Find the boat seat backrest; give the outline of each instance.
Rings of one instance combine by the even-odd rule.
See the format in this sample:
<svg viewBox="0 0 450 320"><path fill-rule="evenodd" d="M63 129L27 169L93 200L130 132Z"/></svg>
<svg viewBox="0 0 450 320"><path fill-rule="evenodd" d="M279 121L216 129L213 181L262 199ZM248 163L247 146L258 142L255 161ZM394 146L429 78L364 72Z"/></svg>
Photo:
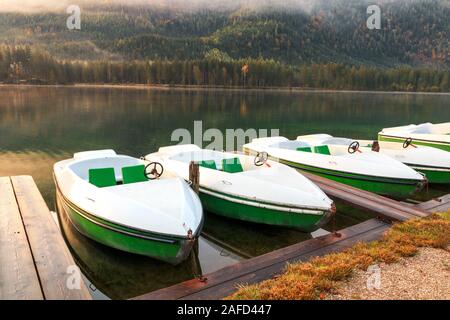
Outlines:
<svg viewBox="0 0 450 320"><path fill-rule="evenodd" d="M145 175L144 170L145 172L145 165L141 165L130 166L122 167L122 170L121 168L122 174L123 184L142 182L148 181L148 179Z"/></svg>
<svg viewBox="0 0 450 320"><path fill-rule="evenodd" d="M328 145L321 145L319 146L314 146L314 153L316 153L326 155L331 155Z"/></svg>
<svg viewBox="0 0 450 320"><path fill-rule="evenodd" d="M206 168L213 169L213 170L217 170L217 166L215 161L213 160L203 160L198 162L199 166Z"/></svg>
<svg viewBox="0 0 450 320"><path fill-rule="evenodd" d="M319 154L327 155L331 155L328 145L322 145L318 146L314 146L313 148L309 147L300 147L296 148L296 151L306 152L311 153L313 152Z"/></svg>
<svg viewBox="0 0 450 320"><path fill-rule="evenodd" d="M238 157L234 158L224 159L222 161L222 169L224 172L231 173L237 173L242 172L244 171L241 163Z"/></svg>
<svg viewBox="0 0 450 320"><path fill-rule="evenodd" d="M111 168L103 168L89 169L89 183L90 183L100 188L104 187L115 186L116 184L116 180L114 168L110 167Z"/></svg>
<svg viewBox="0 0 450 320"><path fill-rule="evenodd" d="M312 151L311 147L300 147L296 149L298 151L307 152L311 153Z"/></svg>

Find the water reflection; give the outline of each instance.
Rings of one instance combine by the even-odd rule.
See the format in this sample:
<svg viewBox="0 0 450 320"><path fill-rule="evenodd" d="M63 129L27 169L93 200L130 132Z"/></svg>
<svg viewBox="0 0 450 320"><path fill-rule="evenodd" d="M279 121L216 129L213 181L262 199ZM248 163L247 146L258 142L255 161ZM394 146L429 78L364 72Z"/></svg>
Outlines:
<svg viewBox="0 0 450 320"><path fill-rule="evenodd" d="M177 128L193 129L193 120L203 120L204 130L213 127L223 130L227 128L279 128L281 133L289 137L316 132L327 132L335 135L352 136L370 139L383 127L423 121L442 121L449 118L448 96L384 94L360 93L356 94L340 93L276 93L221 91L162 91L114 89L46 88L0 88L0 145L2 149L13 151L26 149L35 150L72 151L113 146L119 151L136 155L153 150L161 145L170 143L170 133Z"/></svg>

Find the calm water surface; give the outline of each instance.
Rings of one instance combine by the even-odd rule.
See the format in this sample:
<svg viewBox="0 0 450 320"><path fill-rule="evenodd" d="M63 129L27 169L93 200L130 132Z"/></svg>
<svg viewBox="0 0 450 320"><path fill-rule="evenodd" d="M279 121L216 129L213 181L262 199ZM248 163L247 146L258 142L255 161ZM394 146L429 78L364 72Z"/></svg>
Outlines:
<svg viewBox="0 0 450 320"><path fill-rule="evenodd" d="M203 120L203 129L216 128L222 130L236 128L279 129L281 135L293 138L300 134L322 133L364 139L375 139L380 128L412 123L450 121L450 95L436 95L373 93L263 92L172 90L154 90L56 87L0 87L0 176L29 174L33 176L50 207L54 208L54 188L51 175L53 162L72 157L73 153L82 150L113 148L117 152L137 157L155 151L160 146L171 144L171 134L174 129L185 128L192 132L195 120ZM60 221L75 258L86 276L98 290L93 294L100 297L99 291L112 298L127 298L191 278L194 274L210 272L231 263L307 239L312 236L293 230L244 223L207 214L204 233L199 245L199 254L181 265L174 267L146 258L123 253L97 244L79 235L62 216ZM338 203L337 228L348 226L370 218L370 215ZM447 187L433 188L415 197L422 200L449 192Z"/></svg>

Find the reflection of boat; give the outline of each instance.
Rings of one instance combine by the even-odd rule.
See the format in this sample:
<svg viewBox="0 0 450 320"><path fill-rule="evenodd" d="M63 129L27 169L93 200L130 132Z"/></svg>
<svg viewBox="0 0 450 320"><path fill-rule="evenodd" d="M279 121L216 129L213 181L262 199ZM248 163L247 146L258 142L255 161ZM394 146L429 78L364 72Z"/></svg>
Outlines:
<svg viewBox="0 0 450 320"><path fill-rule="evenodd" d="M143 160L117 154L111 150L76 153L73 158L59 162L54 165L55 183L57 187L57 200L68 214L71 221L82 234L101 243L120 250L151 257L175 264L187 258L194 243L201 230L203 219L202 207L197 196L182 179L174 177L160 177L160 173L153 171L144 174L146 168ZM156 164L152 164L151 169L155 168Z"/></svg>
<svg viewBox="0 0 450 320"><path fill-rule="evenodd" d="M189 165L192 160L200 164L200 198L205 209L217 214L236 219L272 225L288 226L297 228L304 231L311 231L316 229L326 222L333 212L333 202L314 184L298 172L284 165L261 158L256 158L244 155L210 150L203 150L194 145L179 145L160 148L158 152L146 156L146 160L161 162L166 169L187 180L189 172Z"/></svg>
<svg viewBox="0 0 450 320"><path fill-rule="evenodd" d="M412 140L415 145L420 145L438 148L446 151L450 151L450 122L445 123L435 124L429 123L425 123L417 125L411 124L411 125L387 128L384 128L378 135L378 139L381 141L385 141L399 143L403 144L408 139Z"/></svg>
<svg viewBox="0 0 450 320"><path fill-rule="evenodd" d="M228 252L240 257L247 258L258 256L290 245L311 239L311 234L303 232L297 229L262 224L258 224L229 218L220 215L212 214L206 214L205 226L201 238L205 238L216 245L221 252L224 248Z"/></svg>
<svg viewBox="0 0 450 320"><path fill-rule="evenodd" d="M273 158L293 167L362 189L376 193L401 198L405 198L422 188L426 184L423 176L400 162L378 153L372 152L358 152L356 142L349 145L336 145L328 143L329 135L316 134L318 135L300 136L295 141L291 141L284 137L275 137L254 139L251 143L244 145L245 153L266 152Z"/></svg>
<svg viewBox="0 0 450 320"><path fill-rule="evenodd" d="M68 214L64 209L61 202L58 200L57 205L58 217L62 231L72 253L78 265L83 273L95 286L99 290L110 298L115 299L127 299L193 278L195 274L201 274L201 270L197 269L198 263L192 263L191 258L198 259L195 255L176 266L170 265L164 262L140 255L132 254L116 250L112 248L102 245L84 236L78 232L70 221ZM96 290L92 295L96 297Z"/></svg>

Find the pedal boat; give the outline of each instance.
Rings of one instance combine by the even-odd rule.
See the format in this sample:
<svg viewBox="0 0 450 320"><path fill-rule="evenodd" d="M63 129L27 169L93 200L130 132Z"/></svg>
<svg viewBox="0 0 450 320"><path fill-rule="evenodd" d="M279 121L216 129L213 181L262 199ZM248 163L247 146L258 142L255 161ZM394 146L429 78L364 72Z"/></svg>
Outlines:
<svg viewBox="0 0 450 320"><path fill-rule="evenodd" d="M425 175L430 184L450 184L450 152L435 148L415 145L412 140L407 140L402 144L394 142L380 141L378 142L379 152L401 162L415 170ZM368 140L357 140L360 144L360 150L366 152L372 150L375 142ZM352 140L341 138L333 138L336 139L343 139L340 143L351 143Z"/></svg>
<svg viewBox="0 0 450 320"><path fill-rule="evenodd" d="M403 144L409 138L416 145L425 146L437 148L446 151L450 151L450 122L445 123L434 124L430 123L425 123L417 125L413 124L409 125L389 128L384 128L378 135L378 141L393 142Z"/></svg>
<svg viewBox="0 0 450 320"><path fill-rule="evenodd" d="M243 146L244 152L248 154L252 154L265 151L273 159L289 166L367 191L400 199L406 198L423 188L426 183L424 176L398 161L385 155L370 151L362 151L355 148L356 144L344 145L329 143L330 135L317 134L317 135L300 136L295 140L289 140L284 137L274 137L254 139L250 143Z"/></svg>
<svg viewBox="0 0 450 320"><path fill-rule="evenodd" d="M164 178L155 173L145 175L146 161L123 155L118 155L112 150L100 150L75 153L73 158L57 162L54 166L54 179L57 191L57 207L62 209L76 229L82 234L104 245L131 253L147 256L173 264L177 264L186 259L202 229L203 221L203 211L199 198L186 182L176 177Z"/></svg>
<svg viewBox="0 0 450 320"><path fill-rule="evenodd" d="M145 160L161 162L164 167L187 181L189 173L189 166L192 161L199 164L199 193L204 209L213 213L227 217L241 220L264 224L297 228L302 231L309 232L316 230L326 223L335 211L334 203L313 183L295 170L284 165L269 160L262 155L257 158L241 154L222 152L211 150L203 150L195 145L179 145L160 148L158 152L146 156Z"/></svg>

